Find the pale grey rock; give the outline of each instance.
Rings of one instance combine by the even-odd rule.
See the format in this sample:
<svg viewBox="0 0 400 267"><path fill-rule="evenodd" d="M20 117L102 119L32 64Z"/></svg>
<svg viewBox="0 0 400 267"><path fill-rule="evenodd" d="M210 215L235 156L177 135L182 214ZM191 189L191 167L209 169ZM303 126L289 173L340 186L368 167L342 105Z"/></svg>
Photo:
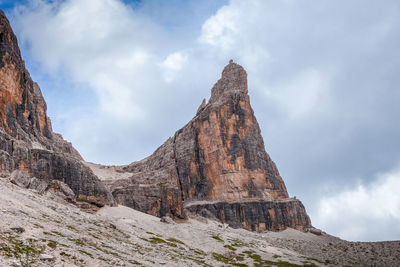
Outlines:
<svg viewBox="0 0 400 267"><path fill-rule="evenodd" d="M67 202L74 203L76 202L76 198L75 194L69 186L61 181L53 180L49 185L47 189L47 193L48 192L51 194L53 194L67 201Z"/></svg>
<svg viewBox="0 0 400 267"><path fill-rule="evenodd" d="M322 235L322 230L312 227L307 229L306 228L306 232L309 232L316 235Z"/></svg>
<svg viewBox="0 0 400 267"><path fill-rule="evenodd" d="M38 179L35 177L34 176L31 180L28 188L33 190L41 194L43 194L46 190L48 187L48 182L40 179Z"/></svg>
<svg viewBox="0 0 400 267"><path fill-rule="evenodd" d="M175 223L172 218L168 216L165 216L161 218L160 221L161 222L169 224L173 224Z"/></svg>
<svg viewBox="0 0 400 267"><path fill-rule="evenodd" d="M10 181L15 184L21 187L27 188L29 186L31 178L30 177L28 173L29 172L24 171L16 170L11 173Z"/></svg>
<svg viewBox="0 0 400 267"><path fill-rule="evenodd" d="M17 233L21 233L25 232L25 229L22 227L11 227L10 229L15 232Z"/></svg>
<svg viewBox="0 0 400 267"><path fill-rule="evenodd" d="M40 254L39 259L43 261L53 261L55 259L54 256L47 254Z"/></svg>

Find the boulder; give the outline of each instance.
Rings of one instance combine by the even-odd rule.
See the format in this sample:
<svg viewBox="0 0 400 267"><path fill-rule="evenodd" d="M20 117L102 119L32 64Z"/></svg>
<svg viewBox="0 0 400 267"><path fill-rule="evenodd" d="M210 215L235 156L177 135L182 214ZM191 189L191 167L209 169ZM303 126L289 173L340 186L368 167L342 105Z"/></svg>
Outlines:
<svg viewBox="0 0 400 267"><path fill-rule="evenodd" d="M11 182L21 187L26 188L29 186L31 179L28 172L25 171L15 170L11 173L10 180Z"/></svg>
<svg viewBox="0 0 400 267"><path fill-rule="evenodd" d="M76 198L75 194L68 185L60 181L53 180L51 182L46 190L48 193L56 196L61 198L66 201L71 203L75 203L76 202Z"/></svg>

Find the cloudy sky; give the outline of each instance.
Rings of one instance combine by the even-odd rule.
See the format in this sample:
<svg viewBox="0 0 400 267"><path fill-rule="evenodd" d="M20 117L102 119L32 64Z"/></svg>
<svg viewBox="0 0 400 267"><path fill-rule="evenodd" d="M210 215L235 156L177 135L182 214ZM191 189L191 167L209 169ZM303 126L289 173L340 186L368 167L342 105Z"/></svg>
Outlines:
<svg viewBox="0 0 400 267"><path fill-rule="evenodd" d="M74 144L86 160L105 164L126 164L149 155L170 136L192 118L203 98L209 98L211 88L230 59L242 65L248 72L250 98L262 131L267 151L275 161L286 183L290 195L302 199L314 225L330 233L349 240L400 240L400 52L400 2L396 0L375 1L369 0L314 1L276 0L245 1L235 0L171 1L155 0L132 1L124 0L58 0L0 1L0 6L7 14L19 40L23 56L34 80L39 83L47 102L54 129Z"/></svg>

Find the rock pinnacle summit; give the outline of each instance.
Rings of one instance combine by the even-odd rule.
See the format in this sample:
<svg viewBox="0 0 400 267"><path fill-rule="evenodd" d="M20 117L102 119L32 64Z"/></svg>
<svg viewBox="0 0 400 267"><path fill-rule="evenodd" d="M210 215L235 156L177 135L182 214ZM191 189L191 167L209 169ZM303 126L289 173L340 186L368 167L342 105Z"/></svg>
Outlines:
<svg viewBox="0 0 400 267"><path fill-rule="evenodd" d="M266 151L260 129L250 103L248 92L247 74L243 67L230 60L228 65L223 69L221 77L211 89L211 96L208 101L203 100L194 117L163 144L150 156L140 161L124 166L105 166L85 162L73 146L59 135L53 132L50 119L47 115L46 104L38 84L33 81L22 59L17 40L4 13L0 11L0 177L10 177L14 183L20 186L33 189L41 193L51 189L65 194L67 199L86 210L93 212L106 205L123 205L159 217L168 216L176 220L184 220L194 214L218 220L236 228L242 228L254 231L275 230L282 230L288 227L302 229L310 227L311 223L303 205L298 199L290 198L276 166Z"/></svg>

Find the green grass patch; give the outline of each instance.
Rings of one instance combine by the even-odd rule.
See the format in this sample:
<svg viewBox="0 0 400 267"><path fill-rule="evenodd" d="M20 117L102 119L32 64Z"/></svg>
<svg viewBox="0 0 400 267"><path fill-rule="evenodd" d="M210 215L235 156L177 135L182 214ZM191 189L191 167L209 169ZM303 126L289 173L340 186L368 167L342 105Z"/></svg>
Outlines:
<svg viewBox="0 0 400 267"><path fill-rule="evenodd" d="M213 252L212 255L214 258L216 260L224 263L227 264L231 262L231 259L227 257L226 257L223 255Z"/></svg>
<svg viewBox="0 0 400 267"><path fill-rule="evenodd" d="M89 235L96 239L100 239L100 237L92 233L88 233Z"/></svg>
<svg viewBox="0 0 400 267"><path fill-rule="evenodd" d="M32 224L37 228L43 228L41 229L45 228L41 225L36 223Z"/></svg>
<svg viewBox="0 0 400 267"><path fill-rule="evenodd" d="M159 243L168 245L173 247L177 247L177 245L176 244L171 242L167 242L166 240L156 237L151 237L149 241L149 242L154 243Z"/></svg>
<svg viewBox="0 0 400 267"><path fill-rule="evenodd" d="M78 239L68 238L69 241L73 242L77 245L81 246L85 246L85 245L82 240Z"/></svg>
<svg viewBox="0 0 400 267"><path fill-rule="evenodd" d="M47 244L47 246L53 249L55 249L57 246L57 242L56 242L52 240L50 240Z"/></svg>
<svg viewBox="0 0 400 267"><path fill-rule="evenodd" d="M203 255L203 256L207 254L203 251L199 249L197 249L189 248L189 250L199 255Z"/></svg>
<svg viewBox="0 0 400 267"><path fill-rule="evenodd" d="M93 255L90 253L86 251L79 249L78 251L81 253L86 255L92 258L93 258Z"/></svg>
<svg viewBox="0 0 400 267"><path fill-rule="evenodd" d="M237 249L230 245L224 245L224 247L229 249L233 251L236 251Z"/></svg>
<svg viewBox="0 0 400 267"><path fill-rule="evenodd" d="M207 264L204 260L200 259L198 259L191 257L188 256L186 257L185 258L194 262L202 265L208 267L212 267L211 265Z"/></svg>
<svg viewBox="0 0 400 267"><path fill-rule="evenodd" d="M164 244L169 243L163 239L156 237L151 237L150 240L150 242L155 243L166 243Z"/></svg>
<svg viewBox="0 0 400 267"><path fill-rule="evenodd" d="M175 243L178 243L184 245L184 242L180 240L173 238L168 238L167 241Z"/></svg>
<svg viewBox="0 0 400 267"><path fill-rule="evenodd" d="M292 263L284 261L280 261L276 262L262 259L262 257L254 252L255 251L251 251L247 250L248 251L243 251L243 253L248 255L249 258L253 259L254 263L254 266L259 267L264 266L268 266L287 267L304 266L308 266L306 265L299 265ZM272 257L276 258L280 257L279 255L275 255ZM307 265L310 266L316 266L314 265Z"/></svg>
<svg viewBox="0 0 400 267"><path fill-rule="evenodd" d="M61 233L57 231L54 230L50 232L52 232L52 233L61 237L65 237L66 236Z"/></svg>
<svg viewBox="0 0 400 267"><path fill-rule="evenodd" d="M231 245L235 247L249 247L250 245L240 240L236 239L228 239L231 241Z"/></svg>
<svg viewBox="0 0 400 267"><path fill-rule="evenodd" d="M71 255L63 251L61 252L60 253L61 256L70 257Z"/></svg>
<svg viewBox="0 0 400 267"><path fill-rule="evenodd" d="M5 239L7 243L0 244L0 253L9 258L14 258L18 260L20 265L24 267L33 266L37 261L40 254L44 251L44 247L37 245L38 240L29 239L27 244L23 242L12 237L7 237L9 238Z"/></svg>
<svg viewBox="0 0 400 267"><path fill-rule="evenodd" d="M220 242L224 242L223 239L219 238L221 237L217 235L213 236L212 237L212 238Z"/></svg>

